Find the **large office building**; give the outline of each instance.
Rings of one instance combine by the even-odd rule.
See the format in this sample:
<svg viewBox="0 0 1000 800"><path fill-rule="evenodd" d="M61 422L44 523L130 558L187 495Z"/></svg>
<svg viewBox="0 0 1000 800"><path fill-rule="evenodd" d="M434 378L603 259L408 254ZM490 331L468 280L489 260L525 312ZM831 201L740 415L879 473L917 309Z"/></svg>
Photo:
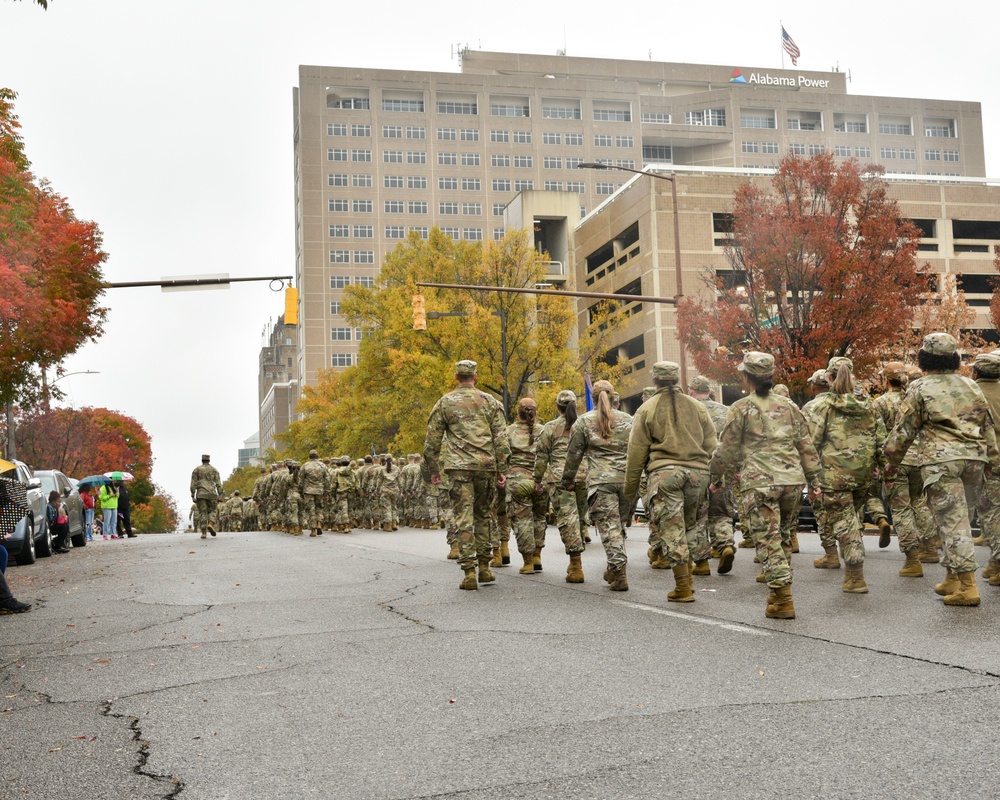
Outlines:
<svg viewBox="0 0 1000 800"><path fill-rule="evenodd" d="M724 213L739 176L773 166L789 152L806 156L821 152L881 165L902 181L919 176L960 182L985 177L981 107L975 102L850 95L844 73L758 68L743 64L699 65L466 51L458 73L302 66L293 96L295 168L296 278L300 299L296 360L298 387L315 382L318 371L355 364L361 331L352 329L340 312L344 287L354 283L372 285L385 255L412 232L424 237L434 225L457 239L482 240L501 237L507 225L540 228L558 280L585 290L622 290L638 280L643 292L674 293L662 269L673 270L670 224L660 225L652 252L662 253L663 264L640 260L649 272L608 269L618 259L613 242L619 233L617 213L638 190L662 204L663 195L630 181L629 172L579 169L591 161L627 170L651 168L680 173L682 259L693 274L722 256L712 230L712 213ZM621 351L635 356L640 340L646 354L669 358L673 312L661 309L655 319L637 316ZM941 212L929 198L918 217L940 221ZM545 202L547 191L564 195L562 202ZM641 327L656 324L656 342ZM602 248L611 242L611 257L601 261ZM643 219L637 206L628 226Z"/></svg>

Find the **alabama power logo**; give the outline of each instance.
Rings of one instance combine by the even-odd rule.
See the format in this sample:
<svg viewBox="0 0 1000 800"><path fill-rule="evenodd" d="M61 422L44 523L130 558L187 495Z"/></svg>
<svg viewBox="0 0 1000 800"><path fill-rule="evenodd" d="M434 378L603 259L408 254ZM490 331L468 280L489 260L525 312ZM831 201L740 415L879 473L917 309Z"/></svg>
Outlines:
<svg viewBox="0 0 1000 800"><path fill-rule="evenodd" d="M772 86L782 86L796 88L808 87L813 88L829 88L830 80L810 78L800 74L794 77L784 76L776 76L765 73L751 72L748 78L744 76L740 69L735 68L729 80L730 84L738 84Z"/></svg>

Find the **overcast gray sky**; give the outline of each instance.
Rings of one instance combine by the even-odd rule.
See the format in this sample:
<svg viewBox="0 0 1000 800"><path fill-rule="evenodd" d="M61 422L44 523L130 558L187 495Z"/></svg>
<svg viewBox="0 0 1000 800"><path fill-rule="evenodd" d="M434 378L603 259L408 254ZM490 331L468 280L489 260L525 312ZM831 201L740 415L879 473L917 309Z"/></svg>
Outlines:
<svg viewBox="0 0 1000 800"><path fill-rule="evenodd" d="M1000 96L995 39L1000 13L991 3L882 2L826 4L757 1L680 4L583 2L545 3L511 0L494 6L444 0L423 4L385 0L344 4L314 0L51 0L48 12L28 1L0 0L0 84L19 92L16 106L34 171L68 199L80 217L97 221L104 233L110 281L152 280L174 275L228 272L234 276L293 274L293 241L291 93L300 63L456 72L455 45L495 51L549 53L565 47L569 55L780 68L780 22L801 49L799 69L849 71L851 94L979 101L983 106L988 175L1000 179ZM257 366L263 328L282 312L282 297L260 283L246 283L225 291L162 294L158 289L111 290L105 298L110 311L106 335L65 362L67 370L99 370L101 375L72 375L60 383L74 406L106 406L137 418L153 436L154 480L172 494L186 515L190 471L207 451L225 479L235 466L238 448L257 428Z"/></svg>

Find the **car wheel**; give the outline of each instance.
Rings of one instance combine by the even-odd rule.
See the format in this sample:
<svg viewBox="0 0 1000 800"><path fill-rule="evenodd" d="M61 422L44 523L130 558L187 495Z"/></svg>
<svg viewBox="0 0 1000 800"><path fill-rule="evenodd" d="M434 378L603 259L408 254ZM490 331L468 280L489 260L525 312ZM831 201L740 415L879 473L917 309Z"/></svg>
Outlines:
<svg viewBox="0 0 1000 800"><path fill-rule="evenodd" d="M86 538L85 533L81 533L75 535L71 537L71 541L74 548L82 547L86 547Z"/></svg>
<svg viewBox="0 0 1000 800"><path fill-rule="evenodd" d="M51 528L46 524L43 536L41 537L36 545L36 552L39 557L49 557L53 555L54 550L51 532Z"/></svg>
<svg viewBox="0 0 1000 800"><path fill-rule="evenodd" d="M18 565L25 566L34 564L36 560L36 555L34 537L34 526L32 517L27 518L25 537L25 542L20 552L16 555L15 559Z"/></svg>

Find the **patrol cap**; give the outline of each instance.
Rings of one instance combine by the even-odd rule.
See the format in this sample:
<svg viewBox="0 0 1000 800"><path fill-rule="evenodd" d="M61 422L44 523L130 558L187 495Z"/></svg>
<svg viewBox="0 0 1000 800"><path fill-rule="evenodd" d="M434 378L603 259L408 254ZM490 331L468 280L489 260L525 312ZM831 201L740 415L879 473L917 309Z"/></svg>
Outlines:
<svg viewBox="0 0 1000 800"><path fill-rule="evenodd" d="M955 338L949 334L941 332L937 332L925 336L923 342L921 349L924 352L933 355L947 356L957 352L957 342Z"/></svg>
<svg viewBox="0 0 1000 800"><path fill-rule="evenodd" d="M661 361L653 364L652 371L654 379L661 380L674 381L678 380L680 367L676 362L668 361Z"/></svg>
<svg viewBox="0 0 1000 800"><path fill-rule="evenodd" d="M518 409L525 408L537 408L537 402L532 398L528 397L524 397L519 400L517 406Z"/></svg>
<svg viewBox="0 0 1000 800"><path fill-rule="evenodd" d="M315 449L311 449L308 454L310 459L314 459L319 458L319 455L317 450Z"/></svg>
<svg viewBox="0 0 1000 800"><path fill-rule="evenodd" d="M642 393L642 398L643 402L647 401L651 397L658 391L657 387L653 386L648 386L643 388Z"/></svg>
<svg viewBox="0 0 1000 800"><path fill-rule="evenodd" d="M880 371L881 375L887 379L899 379L908 377L908 373L907 366L902 362L896 361L892 361L885 364Z"/></svg>
<svg viewBox="0 0 1000 800"><path fill-rule="evenodd" d="M1000 355L995 355L992 353L982 353L977 355L974 362L974 366L978 373L986 377L996 378L1000 377Z"/></svg>
<svg viewBox="0 0 1000 800"><path fill-rule="evenodd" d="M689 389L699 392L708 392L711 388L710 382L705 376L695 376L689 383Z"/></svg>
<svg viewBox="0 0 1000 800"><path fill-rule="evenodd" d="M773 355L756 351L749 351L744 354L742 363L738 365L737 369L753 377L762 378L767 378L773 376L775 363Z"/></svg>
<svg viewBox="0 0 1000 800"><path fill-rule="evenodd" d="M776 394L783 397L788 398L789 396L789 391L788 387L784 384L776 384L772 387L772 391Z"/></svg>
<svg viewBox="0 0 1000 800"><path fill-rule="evenodd" d="M830 384L828 373L825 369L819 369L814 372L812 376L807 379L807 383L824 388L829 388Z"/></svg>
<svg viewBox="0 0 1000 800"><path fill-rule="evenodd" d="M456 370L455 374L461 376L475 376L477 373L477 362L470 360L462 360L456 363Z"/></svg>
<svg viewBox="0 0 1000 800"><path fill-rule="evenodd" d="M204 454L201 457L202 462L206 462L210 461L210 455Z"/></svg>
<svg viewBox="0 0 1000 800"><path fill-rule="evenodd" d="M578 399L574 391L566 389L559 392L556 398L557 405L562 406L567 405L570 401L574 402Z"/></svg>
<svg viewBox="0 0 1000 800"><path fill-rule="evenodd" d="M836 373L840 367L846 365L851 372L853 372L853 361L849 358L842 356L835 356L828 361L827 371L831 373Z"/></svg>
<svg viewBox="0 0 1000 800"><path fill-rule="evenodd" d="M298 466L298 462L291 458L287 458L286 460L285 458L285 465L290 467L293 466Z"/></svg>

